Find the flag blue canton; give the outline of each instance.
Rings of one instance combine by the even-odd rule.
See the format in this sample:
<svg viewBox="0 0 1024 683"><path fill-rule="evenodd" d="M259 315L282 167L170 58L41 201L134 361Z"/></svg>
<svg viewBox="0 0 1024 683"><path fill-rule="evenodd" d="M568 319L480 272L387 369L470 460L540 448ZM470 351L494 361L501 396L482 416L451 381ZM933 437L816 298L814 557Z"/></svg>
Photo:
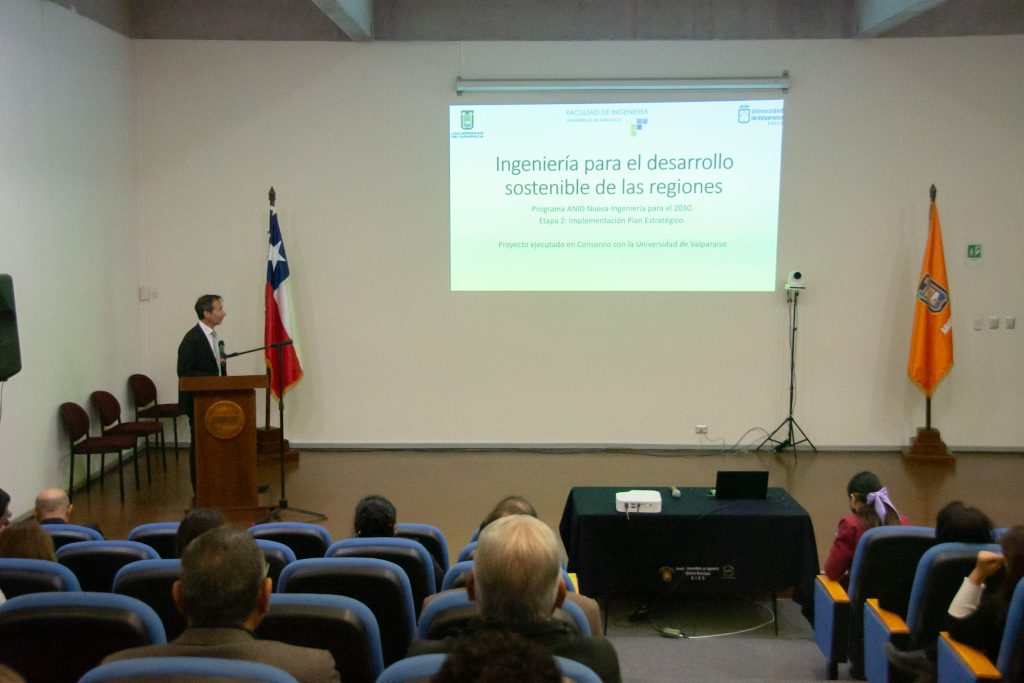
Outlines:
<svg viewBox="0 0 1024 683"><path fill-rule="evenodd" d="M269 242L272 252L277 245L277 253L276 268L274 261L268 258L267 269L267 281L275 291L279 286L289 275L289 271L288 264L286 260L286 254L276 212L271 215L270 222L270 229Z"/></svg>

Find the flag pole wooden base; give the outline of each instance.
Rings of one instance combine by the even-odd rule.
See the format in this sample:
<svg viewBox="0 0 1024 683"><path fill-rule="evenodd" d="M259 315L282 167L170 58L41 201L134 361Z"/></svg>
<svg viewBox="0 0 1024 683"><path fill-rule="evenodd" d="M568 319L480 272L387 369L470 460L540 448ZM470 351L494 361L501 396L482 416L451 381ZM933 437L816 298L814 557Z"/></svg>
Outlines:
<svg viewBox="0 0 1024 683"><path fill-rule="evenodd" d="M956 459L950 452L947 446L942 439L939 430L927 427L918 427L916 436L910 440L910 447L903 449L904 459L917 463L931 463L955 468Z"/></svg>
<svg viewBox="0 0 1024 683"><path fill-rule="evenodd" d="M260 464L267 462L278 463L280 451L281 433L280 427L266 427L257 429L257 457ZM299 452L290 448L290 442L284 438L285 462L294 463L299 463Z"/></svg>

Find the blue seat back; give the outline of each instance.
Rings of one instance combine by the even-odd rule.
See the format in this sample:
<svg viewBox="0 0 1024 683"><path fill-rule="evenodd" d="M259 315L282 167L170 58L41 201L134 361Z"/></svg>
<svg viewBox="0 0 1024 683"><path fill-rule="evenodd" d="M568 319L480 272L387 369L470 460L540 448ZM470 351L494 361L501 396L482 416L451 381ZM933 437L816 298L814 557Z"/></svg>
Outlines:
<svg viewBox="0 0 1024 683"><path fill-rule="evenodd" d="M468 560L472 560L475 553L478 541L475 539L459 550L456 561L460 562Z"/></svg>
<svg viewBox="0 0 1024 683"><path fill-rule="evenodd" d="M160 559L156 551L148 545L132 541L108 540L69 543L56 551L57 561L75 573L84 591L111 592L115 575L123 566L139 560L148 559Z"/></svg>
<svg viewBox="0 0 1024 683"><path fill-rule="evenodd" d="M436 589L432 556L419 542L404 538L384 537L361 537L341 540L331 545L326 552L325 557L364 557L380 559L395 563L404 570L409 580L413 596L414 611L417 618L425 596L435 593Z"/></svg>
<svg viewBox="0 0 1024 683"><path fill-rule="evenodd" d="M1024 676L1024 580L1020 580L1016 586L1013 592L997 660L996 666L1006 681L1017 680Z"/></svg>
<svg viewBox="0 0 1024 683"><path fill-rule="evenodd" d="M0 606L0 660L32 681L45 681L49 683L73 683L87 671L95 667L108 655L127 648L166 642L163 626L153 610L140 601L123 595L89 592L53 592L25 595L10 599Z"/></svg>
<svg viewBox="0 0 1024 683"><path fill-rule="evenodd" d="M446 659L447 655L443 654L426 654L404 658L389 665L377 679L377 683L405 683L413 681L430 680L439 672Z"/></svg>
<svg viewBox="0 0 1024 683"><path fill-rule="evenodd" d="M299 560L286 566L282 573L277 593L323 593L351 597L365 604L375 616L379 625L384 664L389 664L405 656L415 632L415 621L411 587L403 569L392 562L372 558L351 557L347 558L327 558Z"/></svg>
<svg viewBox="0 0 1024 683"><path fill-rule="evenodd" d="M397 523L396 528L396 536L413 540L420 542L432 556L440 567L443 572L448 570L450 562L448 545L445 537L439 528L433 525L418 523ZM436 575L435 580L440 579Z"/></svg>
<svg viewBox="0 0 1024 683"><path fill-rule="evenodd" d="M439 639L455 634L466 627L470 621L477 618L479 614L477 603L470 599L465 589L453 589L433 597L424 609L417 625L417 638L427 640ZM554 618L574 626L581 636L591 636L592 632L586 615L580 606L573 602L566 600L554 613Z"/></svg>
<svg viewBox="0 0 1024 683"><path fill-rule="evenodd" d="M184 656L180 657L153 657L118 661L100 665L81 678L80 683L108 683L114 681L130 681L143 680L157 682L162 680L179 681L186 679L192 681L259 681L263 683L299 683L292 675L276 667L262 663L242 660Z"/></svg>
<svg viewBox="0 0 1024 683"><path fill-rule="evenodd" d="M261 538L255 538L256 542L269 566L268 575L272 580L275 588L279 581L281 573L286 566L297 559L293 550L289 547L279 542Z"/></svg>
<svg viewBox="0 0 1024 683"><path fill-rule="evenodd" d="M912 588L906 622L910 632L910 642L915 649L934 645L939 632L944 625L949 604L962 584L964 578L973 570L979 549L1001 552L1000 546L996 544L943 543L935 545L923 554L919 562Z"/></svg>
<svg viewBox="0 0 1024 683"><path fill-rule="evenodd" d="M863 631L865 600L869 598L878 598L883 608L906 617L910 595L918 563L925 552L935 544L934 529L930 527L916 526L880 526L867 530L859 540L852 563L848 588L849 606L849 619L847 653L851 665L858 670L862 670L864 661L864 635Z"/></svg>
<svg viewBox="0 0 1024 683"><path fill-rule="evenodd" d="M255 525L249 528L248 532L255 538L276 541L284 544L291 548L297 559L322 558L332 541L329 532L323 527L313 524L298 522L276 522Z"/></svg>
<svg viewBox="0 0 1024 683"><path fill-rule="evenodd" d="M129 563L117 571L111 588L114 593L125 595L138 599L151 607L162 621L168 641L177 638L185 629L187 625L185 617L178 610L172 597L172 586L181 576L181 561L177 559L148 559Z"/></svg>
<svg viewBox="0 0 1024 683"><path fill-rule="evenodd" d="M58 549L64 545L74 542L96 540L104 540L101 533L90 527L73 524L42 524L41 528L53 537L55 548Z"/></svg>
<svg viewBox="0 0 1024 683"><path fill-rule="evenodd" d="M79 581L72 571L54 561L16 558L0 558L0 589L7 599L26 594L53 591L81 591Z"/></svg>
<svg viewBox="0 0 1024 683"><path fill-rule="evenodd" d="M156 522L137 525L128 533L127 540L135 541L147 544L154 548L162 559L175 559L175 545L179 522Z"/></svg>
<svg viewBox="0 0 1024 683"><path fill-rule="evenodd" d="M298 646L328 650L332 655L341 680L353 683L373 683L383 669L383 660L380 633L376 617L364 604L352 598L336 595L296 593L276 593L271 596L270 610L255 631L261 639L275 640Z"/></svg>

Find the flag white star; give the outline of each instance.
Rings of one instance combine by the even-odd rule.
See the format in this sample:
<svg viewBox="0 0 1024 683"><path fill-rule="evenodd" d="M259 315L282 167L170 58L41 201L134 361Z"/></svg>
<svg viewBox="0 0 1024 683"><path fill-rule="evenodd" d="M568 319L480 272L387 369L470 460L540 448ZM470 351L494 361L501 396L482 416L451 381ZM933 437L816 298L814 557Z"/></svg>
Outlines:
<svg viewBox="0 0 1024 683"><path fill-rule="evenodd" d="M277 262L286 262L286 260L280 252L283 242L280 241L271 246L270 252L268 259L271 265L271 270L276 269Z"/></svg>

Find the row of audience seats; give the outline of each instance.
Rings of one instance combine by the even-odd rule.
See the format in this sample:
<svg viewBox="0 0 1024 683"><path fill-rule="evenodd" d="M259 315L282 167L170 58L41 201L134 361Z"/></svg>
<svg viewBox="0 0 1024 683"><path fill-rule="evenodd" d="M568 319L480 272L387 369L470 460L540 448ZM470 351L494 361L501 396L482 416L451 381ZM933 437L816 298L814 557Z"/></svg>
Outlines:
<svg viewBox="0 0 1024 683"><path fill-rule="evenodd" d="M190 680L204 680L210 676L218 681L260 681L264 683L297 683L295 678L278 668L261 663L207 658L183 657L159 657L154 658L120 661L102 665L88 672L80 679L80 683L100 683L144 679L150 681L170 680L177 681L185 676ZM418 655L399 661L385 669L377 679L377 683L403 683L427 680L439 673L447 656L442 654ZM573 660L555 656L555 662L564 679L582 683L601 683L599 677L587 667Z"/></svg>
<svg viewBox="0 0 1024 683"><path fill-rule="evenodd" d="M65 401L59 408L60 417L68 438L70 456L68 497L73 497L75 455L86 455L86 489L91 487L91 455L100 455L100 483L104 480L106 454L117 456L121 503L125 500L124 488L123 453L132 449L136 490L140 489L140 476L138 460L138 443L141 438L145 443L147 482L152 483L150 456L150 436L161 446L163 468L167 468L167 452L162 419L170 419L174 430L174 444L178 443L177 418L183 414L177 403L158 403L155 385L147 375L133 374L128 381L134 406L135 421L122 421L120 403L114 395L106 391L95 391L90 396L90 402L100 419L100 435L92 437L89 415L80 404Z"/></svg>
<svg viewBox="0 0 1024 683"><path fill-rule="evenodd" d="M826 660L826 674L829 681L838 678L838 664L849 660L852 670L863 673L869 681L878 682L900 679L886 657L885 644L890 643L901 649L917 649L939 645L939 682L984 680L966 672L967 659L984 656L940 633L950 603L965 578L974 567L979 549L1000 552L998 544L935 543L934 530L928 527L883 526L871 529L862 536L855 552L847 589L819 574L816 584L814 622L815 641ZM1023 581L1016 589L1007 622L998 663L986 669L994 681L1007 676L1014 653L1023 646L1021 632L1024 619L1024 585Z"/></svg>
<svg viewBox="0 0 1024 683"><path fill-rule="evenodd" d="M373 681L383 667L403 659L413 638L440 638L465 624L477 611L464 590L438 595L421 615L419 611L424 598L437 588L429 553L419 542L406 538L347 539L333 543L323 527L300 523L273 523L249 528L267 558L275 588L269 616L258 629L261 637L332 651L343 681ZM0 560L0 587L11 600L0 609L0 641L9 641L0 650L17 649L19 629L6 614L23 606L18 597L34 591L56 591L93 597L114 594L121 598L137 600L156 616L162 639L173 640L186 626L172 601L171 586L180 576L180 559L162 559L157 547L167 556L173 555L173 535L178 523L162 523L137 526L126 541L99 540L95 530L74 525L45 525L59 545L56 563L38 560ZM436 526L399 524L399 532L428 539L446 561L448 544ZM568 603L556 615L586 635L591 635L586 617L576 604ZM460 587L472 566L471 558L452 565L441 580L441 587ZM100 657L130 645L105 635ZM27 649L23 656L45 656L45 652ZM87 663L89 652L84 650L77 659ZM471 557L472 546L460 553L460 557Z"/></svg>

